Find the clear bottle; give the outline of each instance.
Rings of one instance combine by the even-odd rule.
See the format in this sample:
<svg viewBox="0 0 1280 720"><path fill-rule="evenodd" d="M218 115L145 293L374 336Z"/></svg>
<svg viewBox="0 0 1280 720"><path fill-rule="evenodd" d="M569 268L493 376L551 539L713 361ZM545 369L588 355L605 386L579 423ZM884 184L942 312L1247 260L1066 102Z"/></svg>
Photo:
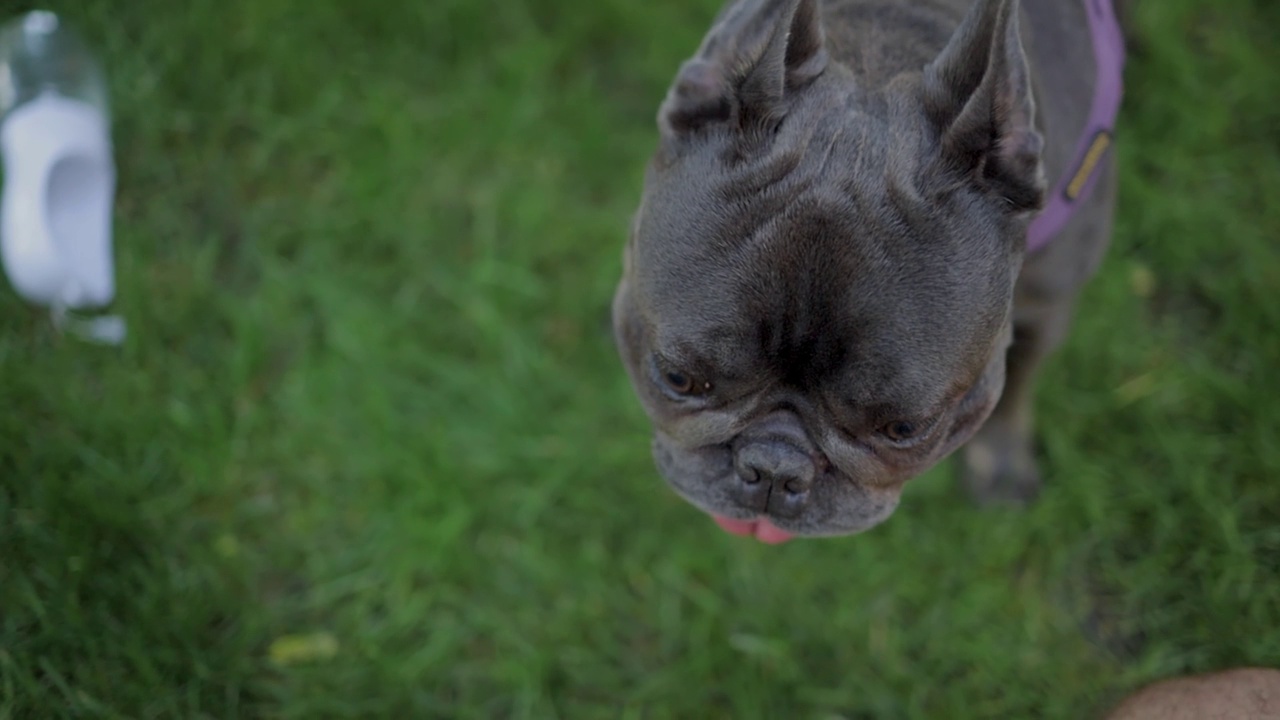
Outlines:
<svg viewBox="0 0 1280 720"><path fill-rule="evenodd" d="M50 11L32 11L0 27L0 153L3 157L4 184L0 201L0 259L14 289L27 301L52 307L57 323L106 342L118 342L123 336L123 322L117 318L76 319L67 311L107 306L113 299L115 290L112 250L112 211L115 189L115 172L110 135L108 93L103 70L83 40Z"/></svg>

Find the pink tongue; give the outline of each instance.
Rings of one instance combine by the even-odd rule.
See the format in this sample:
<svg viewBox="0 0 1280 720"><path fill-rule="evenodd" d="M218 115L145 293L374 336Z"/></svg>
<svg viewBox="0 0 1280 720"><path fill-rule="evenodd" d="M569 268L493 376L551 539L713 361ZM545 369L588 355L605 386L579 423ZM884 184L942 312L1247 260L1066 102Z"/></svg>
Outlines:
<svg viewBox="0 0 1280 720"><path fill-rule="evenodd" d="M766 544L780 544L791 539L793 535L773 525L769 520L764 518L753 520L737 520L716 516L712 516L716 523L723 529L732 534L742 536L753 536Z"/></svg>

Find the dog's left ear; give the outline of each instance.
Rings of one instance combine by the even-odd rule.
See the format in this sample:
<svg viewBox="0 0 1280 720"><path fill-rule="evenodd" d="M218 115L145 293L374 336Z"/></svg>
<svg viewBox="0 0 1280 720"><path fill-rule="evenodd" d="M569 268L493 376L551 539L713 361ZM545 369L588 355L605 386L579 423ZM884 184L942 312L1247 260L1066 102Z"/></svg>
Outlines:
<svg viewBox="0 0 1280 720"><path fill-rule="evenodd" d="M712 125L729 125L737 131L750 133L771 125L786 114L789 96L821 75L827 64L819 0L728 0L695 56L683 65L657 116L664 137L684 138Z"/></svg>
<svg viewBox="0 0 1280 720"><path fill-rule="evenodd" d="M1043 205L1045 190L1041 157L1043 141L1035 126L1035 110L1028 65L1019 34L1019 0L977 0L940 55L925 68L923 81L925 110L938 133L943 161L1004 201L1016 212L1036 211Z"/></svg>

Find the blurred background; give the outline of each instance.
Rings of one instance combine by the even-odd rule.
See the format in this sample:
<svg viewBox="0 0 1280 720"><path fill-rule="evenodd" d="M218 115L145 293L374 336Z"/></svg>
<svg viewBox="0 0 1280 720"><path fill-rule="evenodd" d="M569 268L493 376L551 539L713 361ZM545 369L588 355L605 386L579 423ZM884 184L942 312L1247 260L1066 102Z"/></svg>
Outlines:
<svg viewBox="0 0 1280 720"><path fill-rule="evenodd" d="M98 347L54 332L46 313L0 286L0 718L711 718L1083 718L1151 678L1244 664L1280 665L1280 405L1272 388L1280 362L1280 205L1279 5L1265 0L1131 2L1131 54L1118 150L1123 174L1115 247L1082 300L1073 337L1050 365L1040 392L1047 492L1028 512L975 510L943 467L912 483L895 518L860 537L770 547L727 535L664 488L648 457L648 427L627 386L608 332L608 306L666 83L706 30L720 0L305 2L298 0L60 0L47 3L91 42L109 72L119 184L115 219L118 303L131 335L121 348ZM33 6L0 0L0 23Z"/></svg>

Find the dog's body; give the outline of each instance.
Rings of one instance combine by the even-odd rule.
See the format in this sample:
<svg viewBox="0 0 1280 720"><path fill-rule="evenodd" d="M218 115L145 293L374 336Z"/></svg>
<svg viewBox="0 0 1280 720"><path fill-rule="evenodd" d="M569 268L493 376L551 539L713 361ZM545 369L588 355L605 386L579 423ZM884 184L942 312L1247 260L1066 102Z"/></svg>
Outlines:
<svg viewBox="0 0 1280 720"><path fill-rule="evenodd" d="M1032 376L1066 333L1075 297L1102 257L1110 235L1115 173L1108 156L1097 167L1093 190L1046 248L1026 254L1027 229L1052 185L1072 166L1095 83L1093 47L1082 0L982 0L738 0L725 6L696 56L684 65L658 115L662 139L648 173L614 304L614 327L624 365L655 428L654 459L671 486L730 530L768 540L854 533L884 520L896 507L903 484L962 446L962 478L978 502L1029 500L1040 485L1032 447Z"/></svg>

